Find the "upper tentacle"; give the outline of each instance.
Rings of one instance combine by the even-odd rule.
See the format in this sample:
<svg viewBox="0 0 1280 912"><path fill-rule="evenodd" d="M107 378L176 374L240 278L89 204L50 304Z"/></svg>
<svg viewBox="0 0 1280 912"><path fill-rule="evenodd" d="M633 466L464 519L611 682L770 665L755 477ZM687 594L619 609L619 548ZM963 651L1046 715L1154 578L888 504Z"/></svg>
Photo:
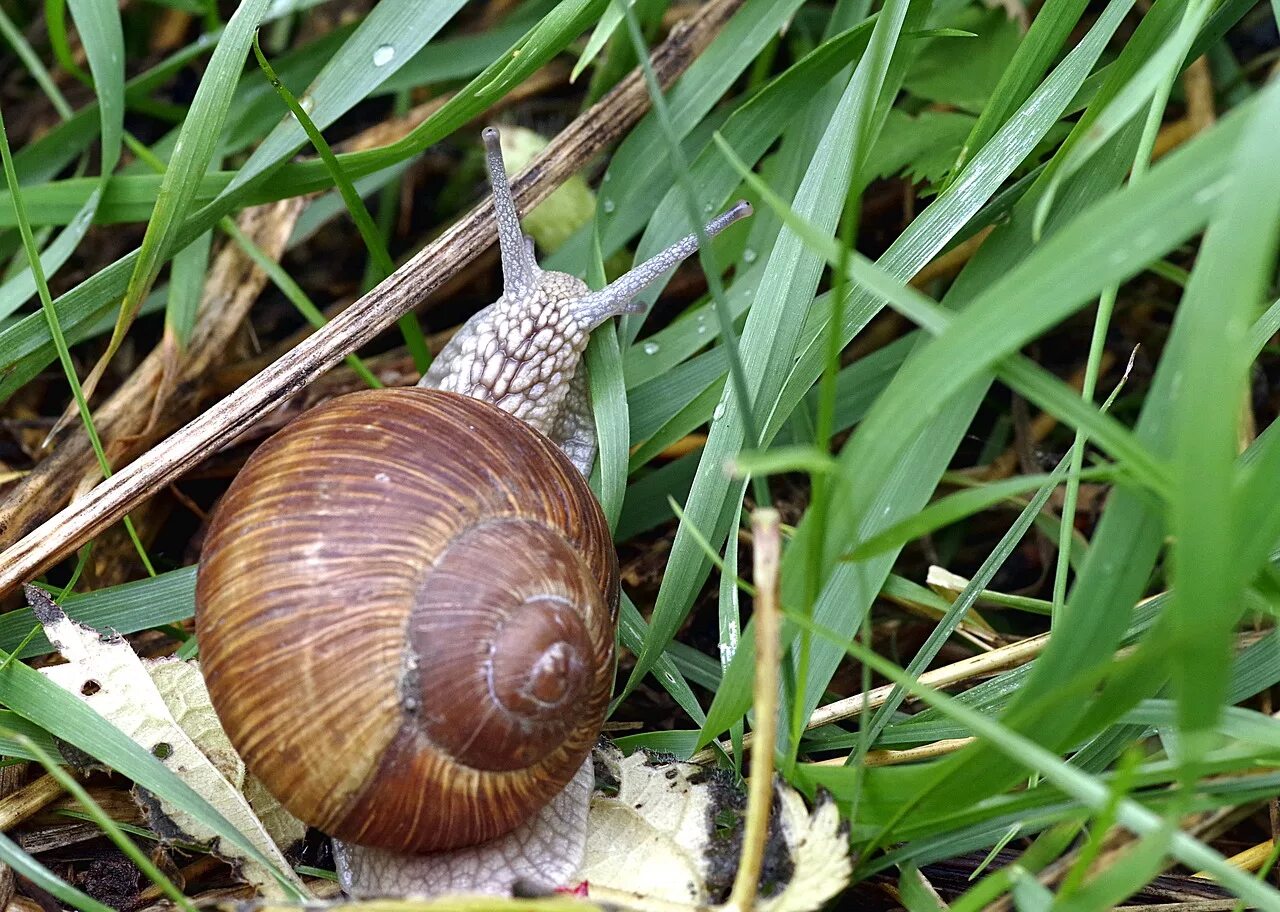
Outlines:
<svg viewBox="0 0 1280 912"><path fill-rule="evenodd" d="M504 296L515 297L525 294L533 287L540 269L535 259L532 240L523 235L503 161L498 129L489 126L482 133L486 154L486 162L492 187L504 281Z"/></svg>
<svg viewBox="0 0 1280 912"><path fill-rule="evenodd" d="M643 304L633 303L635 297L660 277L698 249L700 237L696 234L690 234L631 270L601 290L585 296L573 303L573 314L581 322L593 328L611 317L643 310ZM751 204L741 200L731 208L714 219L704 227L705 237L714 237L730 225L752 213Z"/></svg>

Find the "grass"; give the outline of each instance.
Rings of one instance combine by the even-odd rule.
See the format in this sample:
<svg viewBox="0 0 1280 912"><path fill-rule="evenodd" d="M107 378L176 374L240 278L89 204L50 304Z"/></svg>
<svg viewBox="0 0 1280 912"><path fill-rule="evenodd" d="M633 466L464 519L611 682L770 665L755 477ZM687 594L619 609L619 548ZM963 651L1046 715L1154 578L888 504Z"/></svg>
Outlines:
<svg viewBox="0 0 1280 912"><path fill-rule="evenodd" d="M664 91L651 69L633 96L647 110L605 155L581 155L597 196L596 215L542 264L599 280L662 248L741 196L756 212L646 298L655 308L600 332L589 350L602 452L595 483L617 532L625 579L614 717L643 724L622 743L689 754L705 748L731 769L771 745L778 772L803 790L829 789L847 816L856 868L851 900L869 907L1102 910L1171 895L1280 909L1280 891L1229 859L1245 849L1264 862L1280 780L1280 723L1272 717L1280 667L1280 552L1277 252L1280 245L1276 5L1245 0L1046 0L1023 28L972 0L842 0L718 3L728 10ZM136 491L120 480L120 440L97 440L92 415L154 345L182 364L200 314L222 306L207 270L226 232L261 263L267 254L232 222L247 206L306 195L306 207L238 346L211 354L195 389L172 401L185 424L230 395L270 390L273 360L329 338L344 306L378 321L290 413L343 389L411 382L442 334L498 294L490 268L461 246L433 268L465 276L422 299L384 299L400 264L459 220L481 191L474 158L480 125L511 120L552 134L581 114L587 127L611 125L589 107L672 33L667 4L553 0L496 5L384 0L339 24L333 3L135 4L73 0L5 9L0 36L11 49L0 223L0 456L7 470L39 469L39 441L60 416L95 442L73 477L12 479L0 496L36 518L68 517L92 539L78 531L46 556L40 581L82 622L137 637L140 648L173 652L192 615L198 527L237 463L276 424L282 393L263 396L243 422L209 431L202 449L169 448L150 425L140 432L150 480ZM59 738L178 806L229 841L239 834L158 761L32 669L51 648L17 600L0 620L0 752L40 762ZM768 505L781 514L778 656L755 645L750 517ZM33 895L100 912L101 900L58 879L66 868L3 837L0 852ZM1048 642L1009 668L938 691L920 683L926 672L1049 632ZM28 520L0 529L0 568L44 542ZM824 708L889 684L869 712L833 717ZM109 475L110 496L68 505L76 485ZM193 900L231 880L219 869L187 882ZM956 591L925 588L931 565L961 576ZM762 664L778 698L761 701L751 686ZM913 763L861 762L912 748ZM749 907L754 891L739 883L731 902ZM522 96L534 74L554 88Z"/></svg>

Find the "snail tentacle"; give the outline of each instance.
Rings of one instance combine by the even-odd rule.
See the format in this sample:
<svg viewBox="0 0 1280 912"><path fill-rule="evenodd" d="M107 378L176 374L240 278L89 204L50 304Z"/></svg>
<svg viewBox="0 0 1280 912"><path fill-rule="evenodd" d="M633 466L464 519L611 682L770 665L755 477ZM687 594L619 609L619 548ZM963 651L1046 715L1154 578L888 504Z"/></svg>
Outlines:
<svg viewBox="0 0 1280 912"><path fill-rule="evenodd" d="M501 154L498 130L489 126L483 135L497 221L504 285L502 297L473 316L448 343L421 380L419 386L457 392L493 403L530 424L559 444L586 475L595 456L595 444L584 445L579 435L588 430L594 438L594 425L581 419L585 394L573 392L575 380L586 372L581 363L592 330L613 316L642 312L645 305L634 298L698 249L699 235L690 234L594 293L583 281L567 273L542 270L537 264L531 240L522 233ZM734 222L752 213L750 205L742 201L704 226L705 236L714 237Z"/></svg>
<svg viewBox="0 0 1280 912"><path fill-rule="evenodd" d="M532 239L523 234L502 156L499 133L496 128L488 127L482 131L486 164L492 188L504 282L504 297L520 298L537 285L537 278L541 270L536 260Z"/></svg>

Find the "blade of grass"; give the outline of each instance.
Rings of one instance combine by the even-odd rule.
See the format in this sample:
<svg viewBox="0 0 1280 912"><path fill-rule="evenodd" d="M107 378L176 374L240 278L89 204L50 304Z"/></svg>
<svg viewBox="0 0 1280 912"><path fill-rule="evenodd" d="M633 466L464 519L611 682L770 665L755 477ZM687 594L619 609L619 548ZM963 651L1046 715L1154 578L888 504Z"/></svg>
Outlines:
<svg viewBox="0 0 1280 912"><path fill-rule="evenodd" d="M649 53L633 9L622 0L613 0L614 5L622 11L632 45L639 61L651 102L653 114L665 135L672 166L685 199L688 216L698 240L698 254L718 319L721 338L727 354L731 384L742 419L745 436L751 448L757 448L760 442L755 423L753 402L725 298L723 279L697 206L688 162L680 146L680 137L660 85L649 61ZM762 506L768 506L770 499L767 483L761 480L753 488L757 503Z"/></svg>
<svg viewBox="0 0 1280 912"><path fill-rule="evenodd" d="M628 458L628 445L630 438L629 415L622 360L615 323L611 320L593 332L586 354L591 401L598 449L596 472L593 477L602 507L611 531L615 530L625 500ZM597 244L590 271L593 287L603 287L606 283L603 261Z"/></svg>
<svg viewBox="0 0 1280 912"><path fill-rule="evenodd" d="M1240 409L1246 393L1249 366L1248 329L1274 272L1277 243L1280 238L1280 166L1274 154L1274 125L1280 117L1280 88L1275 84L1262 94L1230 163L1231 180L1209 225L1178 313L1186 335L1184 386L1170 406L1176 429L1173 456L1174 489L1170 501L1170 529L1176 543L1173 550L1174 602L1168 616L1171 623L1174 684L1180 707L1180 735L1189 771L1209 746L1202 734L1217 718L1225 690L1231 632L1240 611L1243 586L1260 568L1239 563L1232 509Z"/></svg>
<svg viewBox="0 0 1280 912"><path fill-rule="evenodd" d="M897 51L909 8L907 4L886 3L881 9L866 52L855 69L851 86L858 85L861 96L853 134L853 152L847 163L847 188L838 227L841 262L836 266L836 279L830 298L826 356L819 384L819 398L813 446L826 457L834 430L836 380L842 343L839 332L848 282L845 251L851 250L862 193L857 180L885 117L875 118L877 105L887 109L902 85L909 57ZM821 592L821 574L830 503L830 472L810 473L812 492L810 511L813 540L808 543L806 586L803 610L812 618ZM788 762L792 762L808 717L806 684L810 676L811 643L807 632L802 630L795 651L795 679L800 685L793 687ZM912 26L923 24L923 14L912 18ZM897 73L891 78L891 64L897 59Z"/></svg>
<svg viewBox="0 0 1280 912"><path fill-rule="evenodd" d="M255 31L252 43L252 49L259 66L285 105L302 127L315 150L330 170L331 176L368 251L375 273L375 285L396 270L383 237L359 194L343 170L335 155L308 114L281 80L263 54ZM399 318L401 332L418 374L425 374L430 365L431 357L423 332L414 313L410 311Z"/></svg>
<svg viewBox="0 0 1280 912"><path fill-rule="evenodd" d="M1024 103L1044 76L1086 8L1088 0L1048 0L1035 15L1027 32L992 92L990 98L965 141L951 170L951 175L959 175L975 153L986 145L1020 105Z"/></svg>
<svg viewBox="0 0 1280 912"><path fill-rule="evenodd" d="M246 253L308 322L317 329L324 327L328 321L297 282L287 273L278 261L269 256L228 216L220 219L216 226ZM166 340L175 339L185 342L185 337L172 328L174 335L170 336L172 320L193 320L197 317L203 282L203 271L187 280L198 286L189 291L195 300L188 302L180 299L177 308L166 307ZM357 355L349 354L343 359L369 388L378 388L384 386ZM147 163L158 171L163 171L163 164L142 144L126 134L126 141L140 161ZM179 263L192 248L188 246L175 259L175 270ZM197 240L192 246L198 247L201 240ZM188 308L195 308L188 315Z"/></svg>
<svg viewBox="0 0 1280 912"><path fill-rule="evenodd" d="M26 852L6 834L0 832L0 861L11 867L14 871L54 897L81 912L117 912L111 907L103 904L61 880L38 861Z"/></svg>
<svg viewBox="0 0 1280 912"><path fill-rule="evenodd" d="M306 899L286 874L276 871L265 857L219 813L157 759L107 722L77 697L67 693L35 670L20 663L12 663L0 670L0 700L17 714L41 726L51 734L71 744L196 818L273 873L286 895L300 901Z"/></svg>
<svg viewBox="0 0 1280 912"><path fill-rule="evenodd" d="M130 861L177 906L187 912L194 912L195 907L167 876L163 874L148 855L142 851L76 780L54 761L50 755L33 740L25 736L8 733L10 737L15 737L79 804L92 820Z"/></svg>
<svg viewBox="0 0 1280 912"><path fill-rule="evenodd" d="M108 0L72 0L71 9L93 77L98 106L101 143L100 172L89 195L62 232L54 239L40 256L42 272L47 276L54 274L74 252L92 224L111 176L119 160L124 111L123 35L116 6ZM29 266L0 286L0 317L10 315L36 293L36 280ZM72 116L68 106L34 54L30 54L29 64L38 67L33 72L64 120ZM9 34L6 18L0 12L0 26L26 62L30 48L20 34Z"/></svg>
<svg viewBox="0 0 1280 912"><path fill-rule="evenodd" d="M114 631L123 635L189 619L194 613L195 567L188 567L141 580L80 595L59 596L58 600L69 617L81 623L105 632ZM0 615L0 649L12 653L19 659L48 654L53 649L41 630L26 646L19 648L24 634L38 624L29 608L22 608Z"/></svg>
<svg viewBox="0 0 1280 912"><path fill-rule="evenodd" d="M406 137L382 148L338 156L348 174L356 178L381 170L420 152L471 119L542 65L577 35L601 0L565 0L539 22L503 57L484 71ZM283 150L275 160L258 162L253 171L248 163L236 173L237 186L223 190L218 197L190 217L177 232L173 247L182 248L232 210L247 203L271 179L272 192L263 198L281 198L326 187L327 172L322 161L293 172L301 177L283 184L283 173L277 170L290 150ZM127 288L129 276L139 261L135 251L102 270L55 302L62 323L73 336L84 324L95 322ZM44 326L28 317L0 335L0 401L40 371L55 353ZM701 11L695 25L681 35L682 40L704 28L733 4L723 0ZM676 64L688 63L676 56Z"/></svg>
<svg viewBox="0 0 1280 912"><path fill-rule="evenodd" d="M860 644L846 642L845 647L852 656L869 665L879 674L899 685L926 704L963 723L987 743L1017 763L1034 770L1095 813L1104 813L1113 802L1106 784L1075 768L1042 746L944 694L922 686L896 666ZM1170 851L1180 861L1194 868L1207 870L1226 887L1242 898L1259 904L1263 908L1280 907L1280 892L1234 867L1213 849L1185 833L1177 831L1170 834ZM1121 824L1141 836L1159 832L1167 825L1164 820L1132 799L1126 798L1115 804L1114 813ZM831 637L833 642L842 642L840 635L817 627L814 633ZM789 614L794 623L805 623L805 619Z"/></svg>
<svg viewBox="0 0 1280 912"><path fill-rule="evenodd" d="M111 469L99 438L55 311L30 226L27 220L2 113L0 113L0 156L14 207L16 218L49 331L57 349L58 357L79 414L104 477L110 477ZM127 514L123 519L126 530L137 553L149 576L156 575L151 562Z"/></svg>
<svg viewBox="0 0 1280 912"><path fill-rule="evenodd" d="M741 346L746 395L722 399L723 411L713 417L710 435L685 508L690 525L708 532L714 552L727 533L727 522L745 485L731 482L722 474L723 463L744 447L757 446L765 441L750 436L743 403L766 412L772 409L786 364L790 364L822 269L821 260L813 255L798 236L784 230L772 251L742 335ZM854 151L846 141L861 115L866 83L850 81L824 134L798 192L795 208L825 232L833 233L842 207ZM677 534L655 607L649 637L623 692L635 688L673 636L710 568L683 521ZM896 44L897 30L891 28L882 33L887 43Z"/></svg>
<svg viewBox="0 0 1280 912"><path fill-rule="evenodd" d="M900 546L1001 503L1015 503L1017 495L1040 488L1060 477L1055 473L1020 476L965 489L937 500L919 513L894 524L859 544L845 555L845 560L860 560ZM1100 466L1082 472L1081 479L1106 482L1116 480L1117 474L1114 466Z"/></svg>
<svg viewBox="0 0 1280 912"><path fill-rule="evenodd" d="M189 210L200 182L212 161L250 42L270 0L245 0L236 9L215 49L194 96L160 186L155 205L121 303L118 318L105 350L83 383L87 398L91 398L155 281L163 264L181 245L176 242L176 234ZM68 409L53 433L71 416Z"/></svg>
<svg viewBox="0 0 1280 912"><path fill-rule="evenodd" d="M492 242L491 209L480 205L401 267L391 277L330 323L324 332L312 336L281 357L253 381L202 414L158 448L153 448L89 493L7 549L0 563L0 590L13 587L70 550L194 462L231 437L284 394L304 386L348 352L372 338L406 309L424 298ZM634 73L586 114L569 124L513 183L515 197L527 206L536 205L566 178L633 123L647 107L642 80ZM714 0L696 11L683 30L654 52L664 80L672 80L711 39L734 7L734 0ZM15 371L4 378L12 382Z"/></svg>

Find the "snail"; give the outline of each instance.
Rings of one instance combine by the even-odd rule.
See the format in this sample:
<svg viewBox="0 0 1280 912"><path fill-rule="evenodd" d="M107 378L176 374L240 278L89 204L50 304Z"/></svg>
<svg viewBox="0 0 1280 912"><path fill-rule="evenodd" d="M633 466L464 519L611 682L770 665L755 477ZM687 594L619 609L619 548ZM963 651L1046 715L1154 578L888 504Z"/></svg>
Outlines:
<svg viewBox="0 0 1280 912"><path fill-rule="evenodd" d="M199 564L196 621L202 664L213 707L247 766L294 816L345 842L405 853L433 852L492 841L537 813L579 773L601 730L613 679L618 573L607 523L586 481L596 449L582 356L591 330L617 314L635 312L634 296L698 248L697 236L688 236L597 292L569 274L541 270L519 222L494 128L483 131L502 256L503 294L460 328L416 388L369 390L336 398L290 423L255 451L214 511ZM742 201L705 227L713 236L751 211Z"/></svg>

